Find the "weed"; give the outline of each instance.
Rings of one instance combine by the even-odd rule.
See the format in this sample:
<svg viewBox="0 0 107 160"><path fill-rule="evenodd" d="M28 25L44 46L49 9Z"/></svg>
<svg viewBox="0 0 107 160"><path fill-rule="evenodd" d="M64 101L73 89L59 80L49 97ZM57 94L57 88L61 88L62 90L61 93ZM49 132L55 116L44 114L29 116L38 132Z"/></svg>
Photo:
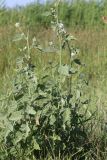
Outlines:
<svg viewBox="0 0 107 160"><path fill-rule="evenodd" d="M14 39L14 41L24 41L25 46L20 50L23 52L22 57L17 59L16 76L13 83L13 88L12 92L7 95L4 99L0 101L1 105L0 126L0 142L1 146L0 155L1 160L7 159L10 160L18 160L25 159L29 160L40 159L47 159L47 157L51 157L51 159L63 159L66 157L70 157L70 159L79 159L77 160L86 159L94 159L98 156L92 150L96 151L96 147L94 150L94 145L89 139L89 135L91 132L88 128L90 125L89 120L91 121L94 114L90 113L87 107L89 102L89 98L84 96L85 90L88 84L85 76L80 69L85 66L78 57L78 50L74 44L75 38L71 35L67 33L63 24L58 18L59 6L58 1L52 9L50 13L44 15L52 16L52 23L54 30L57 35L57 39L56 46L53 46L53 42L50 43L50 49L54 48L57 52L59 56L59 59L56 64L55 62L51 62L44 67L42 73L38 73L36 66L32 64L31 55L32 49L40 50L38 51L42 54L46 54L46 50L41 46L35 37L33 39L31 45L29 39L30 38L29 31L24 33L19 23L15 25L17 28L19 33ZM62 58L62 54L66 49L67 55L69 60L67 64L63 63Z"/></svg>

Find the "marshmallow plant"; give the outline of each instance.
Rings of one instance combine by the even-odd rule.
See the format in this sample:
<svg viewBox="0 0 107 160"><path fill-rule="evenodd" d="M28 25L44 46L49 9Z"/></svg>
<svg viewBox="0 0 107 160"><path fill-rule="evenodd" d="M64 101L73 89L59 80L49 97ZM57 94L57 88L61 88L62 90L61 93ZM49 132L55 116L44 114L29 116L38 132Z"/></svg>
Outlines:
<svg viewBox="0 0 107 160"><path fill-rule="evenodd" d="M1 143L0 159L2 160L6 159L11 160L20 160L51 159L63 159L67 158L78 160L82 158L86 160L91 146L88 140L88 131L87 127L86 122L91 119L91 112L89 115L86 113L89 113L87 108L88 100L86 96L84 99L84 89L87 85L83 75L80 69L83 65L78 57L78 51L73 44L76 39L72 35L67 33L63 23L59 19L59 15L60 1L57 1L54 6L49 13L44 15L53 17L51 22L53 30L56 34L56 47L54 46L55 50L59 56L59 60L56 62L49 63L42 71L32 63L31 58L32 49L35 49L44 54L46 53L46 48L42 48L35 36L31 43L29 32L25 33L22 28L18 21L15 25L18 34L15 36L14 41L24 41L24 47L19 49L23 53L21 58L17 59L16 75L13 84L13 88L11 93L6 100L0 101L2 108L0 115L0 126L2 126L0 129L0 145ZM68 59L68 63L66 64L62 62L63 56L63 52L65 52ZM53 41L49 42L49 47L53 47Z"/></svg>

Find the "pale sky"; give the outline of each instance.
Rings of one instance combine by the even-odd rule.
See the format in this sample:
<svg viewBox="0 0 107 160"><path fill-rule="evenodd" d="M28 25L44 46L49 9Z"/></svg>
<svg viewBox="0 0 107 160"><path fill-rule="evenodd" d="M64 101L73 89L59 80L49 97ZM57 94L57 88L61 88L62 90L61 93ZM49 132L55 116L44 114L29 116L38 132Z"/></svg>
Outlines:
<svg viewBox="0 0 107 160"><path fill-rule="evenodd" d="M38 0L5 0L5 5L8 7L13 7L17 5L24 5L28 4L32 2L36 2ZM40 2L45 2L45 0L40 0Z"/></svg>

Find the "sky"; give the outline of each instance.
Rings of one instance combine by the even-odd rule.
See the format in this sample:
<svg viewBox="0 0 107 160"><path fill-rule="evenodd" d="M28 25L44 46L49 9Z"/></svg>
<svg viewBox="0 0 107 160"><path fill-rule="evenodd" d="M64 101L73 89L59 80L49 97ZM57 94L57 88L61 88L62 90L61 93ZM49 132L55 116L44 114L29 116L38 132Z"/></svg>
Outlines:
<svg viewBox="0 0 107 160"><path fill-rule="evenodd" d="M17 5L21 5L20 6L28 4L32 2L35 2L37 0L5 0L5 5L8 7L13 7ZM46 0L40 0L40 2L44 2Z"/></svg>
<svg viewBox="0 0 107 160"><path fill-rule="evenodd" d="M33 2L38 1L36 0L4 0L6 6L9 7L15 7L17 5L22 6L30 3ZM39 2L43 3L47 1L45 0L39 0ZM0 1L4 1L2 0L0 0ZM97 0L97 1L98 1L99 0Z"/></svg>

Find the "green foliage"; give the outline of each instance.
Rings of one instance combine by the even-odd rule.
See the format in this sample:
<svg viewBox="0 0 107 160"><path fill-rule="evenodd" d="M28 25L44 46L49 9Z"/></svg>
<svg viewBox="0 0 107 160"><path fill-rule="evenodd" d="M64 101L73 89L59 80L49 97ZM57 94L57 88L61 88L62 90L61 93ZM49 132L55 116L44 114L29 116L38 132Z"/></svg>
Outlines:
<svg viewBox="0 0 107 160"><path fill-rule="evenodd" d="M57 66L55 62L49 64L41 70L36 67L32 64L31 57L31 53L33 48L44 54L46 53L46 49L42 48L36 39L37 38L33 38L31 45L29 42L29 30L26 34L22 32L22 28L20 28L20 24L16 22L16 26L19 33L14 37L13 41L24 41L25 46L23 50L24 54L17 61L16 76L13 82L13 88L11 92L3 98L0 102L0 159L2 160L6 159L11 160L20 160L41 159L45 159L49 155L51 155L52 159L56 159L56 157L62 159L67 156L69 156L73 159L81 159L94 158L94 151L96 152L94 145L90 142L88 137L91 132L88 128L90 125L89 120L92 120L93 115L88 110L87 106L89 101L87 97L84 96L85 89L87 88L87 83L81 70L81 69L84 66L78 57L78 51L74 44L75 38L67 33L62 22L59 21L58 14L58 8L60 4L56 4L57 7L51 8L51 13L49 14L46 13L45 16L50 16L52 13L52 22L53 28L57 35L57 46L60 46L55 48L57 50L59 57L59 61ZM63 50L67 52L67 56L70 61L66 64L62 62L62 58Z"/></svg>

